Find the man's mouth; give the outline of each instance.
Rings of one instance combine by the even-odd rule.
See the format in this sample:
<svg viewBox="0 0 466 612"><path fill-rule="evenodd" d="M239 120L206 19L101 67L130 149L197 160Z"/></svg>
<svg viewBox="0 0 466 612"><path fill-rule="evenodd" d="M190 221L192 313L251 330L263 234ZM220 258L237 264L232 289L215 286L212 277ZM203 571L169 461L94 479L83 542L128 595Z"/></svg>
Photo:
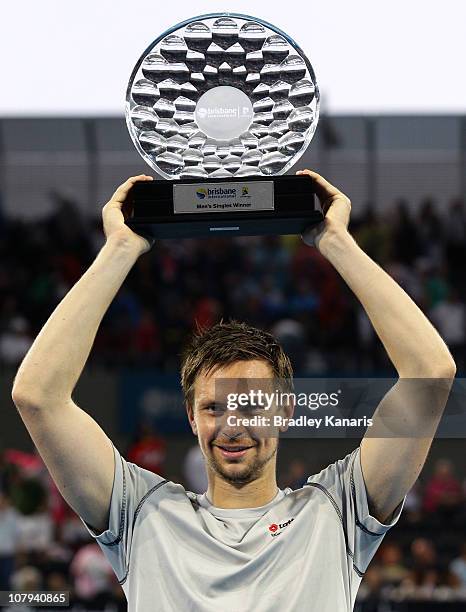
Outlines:
<svg viewBox="0 0 466 612"><path fill-rule="evenodd" d="M245 455L248 449L255 447L253 445L213 445L218 448L221 454L226 458L239 458Z"/></svg>

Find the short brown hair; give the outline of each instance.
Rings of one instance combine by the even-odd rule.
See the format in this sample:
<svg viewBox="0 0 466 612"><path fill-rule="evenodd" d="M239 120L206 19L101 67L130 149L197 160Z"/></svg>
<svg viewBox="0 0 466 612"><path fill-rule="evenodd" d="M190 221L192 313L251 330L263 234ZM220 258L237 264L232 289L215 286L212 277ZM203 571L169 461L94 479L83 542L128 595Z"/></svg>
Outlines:
<svg viewBox="0 0 466 612"><path fill-rule="evenodd" d="M239 321L233 320L227 322L221 321L208 329L198 329L189 342L182 353L181 366L181 384L186 402L192 405L194 398L194 386L197 375L202 372L206 373L218 367L231 364L235 362L259 359L263 360L270 365L275 378L286 380L285 386L291 391L293 374L292 366L289 358L272 334Z"/></svg>

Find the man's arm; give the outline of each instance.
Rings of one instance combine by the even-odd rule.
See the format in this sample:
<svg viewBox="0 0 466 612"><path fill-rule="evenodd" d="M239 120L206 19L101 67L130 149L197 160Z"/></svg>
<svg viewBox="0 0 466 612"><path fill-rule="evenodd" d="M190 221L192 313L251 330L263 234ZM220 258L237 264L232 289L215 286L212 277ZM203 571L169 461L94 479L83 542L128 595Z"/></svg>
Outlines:
<svg viewBox="0 0 466 612"><path fill-rule="evenodd" d="M12 397L21 417L59 490L67 502L88 524L101 531L106 529L114 476L114 456L111 442L99 425L72 401L72 393L86 362L103 316L139 256L150 248L149 242L129 229L124 223L122 206L130 189L136 181L151 179L143 175L131 178L118 188L102 212L106 242L90 267L58 305L38 335L19 368L14 381Z"/></svg>
<svg viewBox="0 0 466 612"><path fill-rule="evenodd" d="M371 509L374 516L383 522L389 518L416 480L423 466L447 401L452 382L456 372L455 363L442 339L423 313L399 285L366 254L359 247L347 230L351 206L349 199L317 173L303 171L314 179L316 191L326 214L323 224L303 236L304 242L314 244L336 269L362 304L399 375L399 381L382 400L374 415L374 424L361 443L361 463ZM397 427L401 437L396 438Z"/></svg>

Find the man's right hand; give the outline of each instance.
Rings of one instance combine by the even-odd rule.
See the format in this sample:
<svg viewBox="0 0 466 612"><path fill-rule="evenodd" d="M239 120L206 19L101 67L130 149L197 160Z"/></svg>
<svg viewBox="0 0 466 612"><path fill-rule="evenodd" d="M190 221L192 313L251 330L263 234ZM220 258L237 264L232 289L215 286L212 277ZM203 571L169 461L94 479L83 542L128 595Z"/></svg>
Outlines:
<svg viewBox="0 0 466 612"><path fill-rule="evenodd" d="M125 224L125 220L123 208L129 192L135 183L139 181L152 181L153 177L146 175L139 175L130 178L117 188L112 197L104 207L102 211L103 227L107 242L110 240L117 240L130 245L134 244L139 253L142 254L150 250L154 243L153 239L143 237L132 230Z"/></svg>

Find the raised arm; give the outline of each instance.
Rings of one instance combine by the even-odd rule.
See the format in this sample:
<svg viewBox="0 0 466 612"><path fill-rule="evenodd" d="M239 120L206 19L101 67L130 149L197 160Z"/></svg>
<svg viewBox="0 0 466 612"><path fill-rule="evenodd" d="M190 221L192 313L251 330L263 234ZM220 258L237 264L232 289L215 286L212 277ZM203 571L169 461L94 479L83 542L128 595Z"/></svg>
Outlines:
<svg viewBox="0 0 466 612"><path fill-rule="evenodd" d="M399 381L384 398L374 414L374 426L366 435L361 444L361 463L372 512L375 517L383 521L389 517L415 482L424 464L433 438L445 407L456 370L454 361L447 347L435 329L406 292L359 247L347 230L351 208L350 199L315 172L307 170L302 172L308 174L315 182L316 191L326 215L324 222L318 227L304 234L303 239L306 243L316 246L336 269L361 303L399 375ZM396 437L397 427L401 437Z"/></svg>
<svg viewBox="0 0 466 612"><path fill-rule="evenodd" d="M58 305L38 335L19 368L13 386L12 397L20 415L60 492L73 509L97 530L104 530L107 524L114 474L113 448L109 439L99 425L72 400L72 393L87 360L99 326L106 311L130 270L140 255L151 248L149 241L133 232L124 223L122 207L128 193L135 181L152 180L142 175L129 179L117 189L102 211L103 223L106 241L94 262Z"/></svg>

